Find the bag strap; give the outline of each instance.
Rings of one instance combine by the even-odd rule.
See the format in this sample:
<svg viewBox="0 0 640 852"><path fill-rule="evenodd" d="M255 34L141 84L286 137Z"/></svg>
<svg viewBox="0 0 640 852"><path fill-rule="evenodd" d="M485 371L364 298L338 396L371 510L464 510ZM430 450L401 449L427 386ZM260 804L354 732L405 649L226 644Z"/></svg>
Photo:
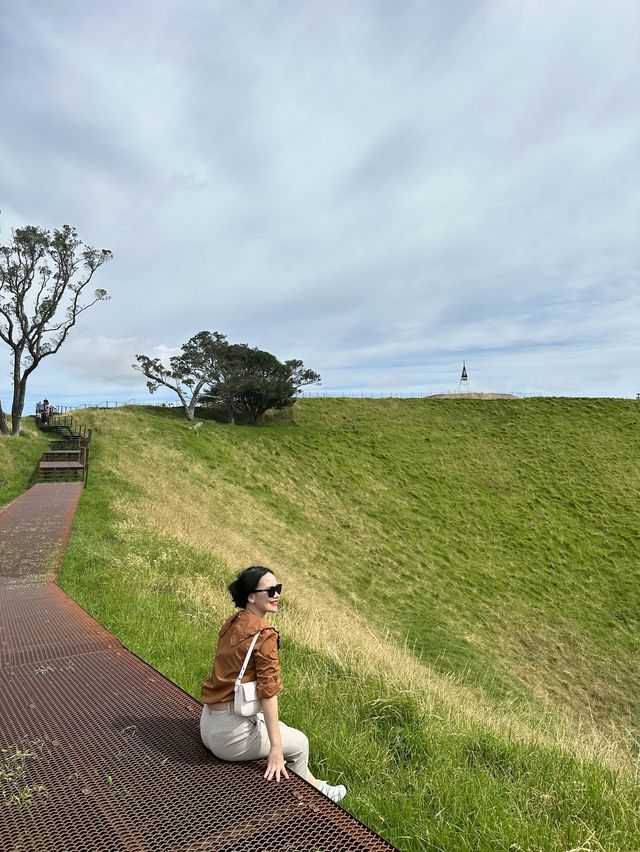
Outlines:
<svg viewBox="0 0 640 852"><path fill-rule="evenodd" d="M241 682L253 651L258 638L260 636L260 632L256 633L252 640L246 655L241 669L238 677L236 680L236 684Z"/></svg>

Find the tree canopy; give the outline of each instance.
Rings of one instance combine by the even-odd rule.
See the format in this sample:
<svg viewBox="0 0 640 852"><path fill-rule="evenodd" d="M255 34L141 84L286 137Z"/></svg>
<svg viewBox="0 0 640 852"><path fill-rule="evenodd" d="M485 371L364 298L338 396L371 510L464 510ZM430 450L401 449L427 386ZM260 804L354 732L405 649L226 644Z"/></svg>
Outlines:
<svg viewBox="0 0 640 852"><path fill-rule="evenodd" d="M28 379L43 358L57 353L80 315L97 302L106 300L110 297L104 289L96 289L87 301L83 301L84 294L97 270L113 256L110 250L99 250L82 243L75 229L68 225L51 232L31 225L13 231L11 243L0 245L0 337L12 350L13 399L12 404L12 435L19 435Z"/></svg>
<svg viewBox="0 0 640 852"><path fill-rule="evenodd" d="M320 375L312 370L304 368L302 360L289 360L282 363L271 353L242 344L229 345L226 368L220 381L211 384L206 391L208 398L223 405L231 412L242 412L251 425L255 425L262 420L267 410L287 408L295 402L296 394L300 387L320 382Z"/></svg>
<svg viewBox="0 0 640 852"><path fill-rule="evenodd" d="M204 386L221 378L221 367L228 345L225 335L218 332L201 331L195 335L181 347L181 353L169 358L169 366L165 366L159 358L154 358L144 355L135 355L137 363L132 365L134 369L140 372L148 378L147 385L150 393L154 393L161 385L177 393L188 420L194 420L195 409Z"/></svg>

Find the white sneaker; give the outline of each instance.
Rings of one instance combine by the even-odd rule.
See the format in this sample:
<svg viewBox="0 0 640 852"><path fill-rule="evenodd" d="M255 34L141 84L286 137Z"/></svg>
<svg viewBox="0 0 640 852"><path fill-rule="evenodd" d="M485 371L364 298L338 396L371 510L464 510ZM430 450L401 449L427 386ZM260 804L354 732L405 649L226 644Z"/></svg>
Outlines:
<svg viewBox="0 0 640 852"><path fill-rule="evenodd" d="M347 794L347 788L343 785L331 786L325 781L320 781L319 791L336 803L340 802Z"/></svg>

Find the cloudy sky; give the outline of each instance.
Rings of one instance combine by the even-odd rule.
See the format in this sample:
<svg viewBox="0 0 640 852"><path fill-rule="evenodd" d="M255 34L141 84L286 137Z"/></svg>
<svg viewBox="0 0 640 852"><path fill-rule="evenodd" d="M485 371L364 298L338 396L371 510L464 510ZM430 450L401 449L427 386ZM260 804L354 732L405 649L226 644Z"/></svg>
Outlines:
<svg viewBox="0 0 640 852"><path fill-rule="evenodd" d="M290 0L48 2L0 0L0 57L3 108L0 138L0 242L8 242L13 226L29 223L51 228L70 222L87 243L112 249L115 259L94 279L112 298L86 312L65 349L32 376L29 400L46 395L61 403L149 397L143 379L130 368L135 353L168 354L201 329L216 330L285 358L297 357L322 374L322 391L429 392L457 389L462 360L466 359L472 390L551 394L634 396L640 389L640 144L640 5L634 0ZM9 408L8 348L0 377L0 397Z"/></svg>

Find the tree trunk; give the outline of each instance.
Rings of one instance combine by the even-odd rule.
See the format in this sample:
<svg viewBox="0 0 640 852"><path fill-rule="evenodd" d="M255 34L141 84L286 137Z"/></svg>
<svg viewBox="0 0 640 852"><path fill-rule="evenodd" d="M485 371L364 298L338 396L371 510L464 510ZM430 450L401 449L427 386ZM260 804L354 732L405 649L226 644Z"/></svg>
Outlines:
<svg viewBox="0 0 640 852"><path fill-rule="evenodd" d="M205 382L202 378L196 385L193 391L190 403L186 406L186 399L182 398L188 420L193 421L195 418L195 410L200 397L200 393Z"/></svg>
<svg viewBox="0 0 640 852"><path fill-rule="evenodd" d="M232 402L230 401L229 400L228 407L228 424L231 425L235 425L235 422Z"/></svg>
<svg viewBox="0 0 640 852"><path fill-rule="evenodd" d="M8 435L8 429L7 425L6 416L2 408L2 404L0 400L0 435Z"/></svg>
<svg viewBox="0 0 640 852"><path fill-rule="evenodd" d="M194 412L192 408L193 400L193 397L190 404L185 396L180 389L178 385L174 386L162 383L174 390L177 394L181 402L184 411L186 416L189 421L194 421Z"/></svg>
<svg viewBox="0 0 640 852"><path fill-rule="evenodd" d="M20 376L20 370L21 352L14 352L13 387L13 395L11 416L12 418L12 425L11 434L15 437L20 434L21 421L25 402L27 378L26 376Z"/></svg>

